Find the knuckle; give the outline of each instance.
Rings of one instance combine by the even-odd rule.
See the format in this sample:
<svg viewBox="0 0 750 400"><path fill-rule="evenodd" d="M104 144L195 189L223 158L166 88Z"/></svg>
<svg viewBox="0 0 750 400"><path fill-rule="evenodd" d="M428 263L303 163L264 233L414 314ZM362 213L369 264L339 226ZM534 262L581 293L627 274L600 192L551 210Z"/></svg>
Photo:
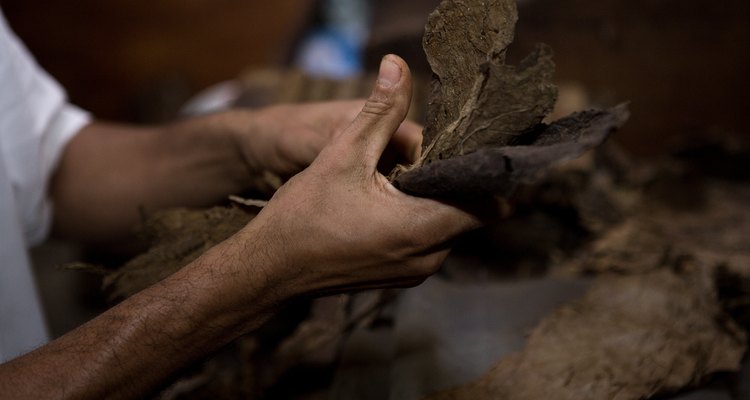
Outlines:
<svg viewBox="0 0 750 400"><path fill-rule="evenodd" d="M419 253L430 247L431 243L422 235L417 232L413 232L403 239L404 244L411 252L415 253Z"/></svg>
<svg viewBox="0 0 750 400"><path fill-rule="evenodd" d="M351 152L337 144L336 146L330 146L324 149L317 158L314 163L316 166L318 171L327 176L331 176L339 172L345 172L351 169Z"/></svg>
<svg viewBox="0 0 750 400"><path fill-rule="evenodd" d="M402 223L400 234L400 239L404 246L414 253L419 253L434 245L435 239L432 237L436 234L430 229L425 229L425 221L423 221L424 216L415 215L411 218L405 219Z"/></svg>
<svg viewBox="0 0 750 400"><path fill-rule="evenodd" d="M403 257L407 257L412 254L416 254L422 251L425 247L426 242L423 237L408 226L402 227L400 231L395 233L391 238L393 245L400 250L399 254Z"/></svg>
<svg viewBox="0 0 750 400"><path fill-rule="evenodd" d="M392 110L394 106L392 102L388 99L370 98L366 102L362 109L362 114L366 115L377 116L381 116L388 115Z"/></svg>
<svg viewBox="0 0 750 400"><path fill-rule="evenodd" d="M414 259L410 261L410 268L413 273L415 277L422 279L432 275L438 271L440 267L441 263L433 257L423 256Z"/></svg>
<svg viewBox="0 0 750 400"><path fill-rule="evenodd" d="M423 277L415 278L400 282L397 286L399 288L412 288L420 285L426 281L427 277Z"/></svg>

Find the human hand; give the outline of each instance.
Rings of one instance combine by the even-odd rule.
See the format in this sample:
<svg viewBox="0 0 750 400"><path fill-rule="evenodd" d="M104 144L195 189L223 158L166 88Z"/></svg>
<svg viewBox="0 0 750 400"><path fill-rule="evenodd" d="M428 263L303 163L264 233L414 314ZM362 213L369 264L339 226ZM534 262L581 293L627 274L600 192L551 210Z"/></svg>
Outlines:
<svg viewBox="0 0 750 400"><path fill-rule="evenodd" d="M347 128L365 104L365 99L314 103L278 105L254 111L251 129L241 131L239 137L239 145L246 163L261 171L269 171L283 178L288 178L306 168L332 139ZM393 136L392 145L393 149L388 155L392 164L414 161L421 142L421 125L408 121L404 121Z"/></svg>
<svg viewBox="0 0 750 400"><path fill-rule="evenodd" d="M453 206L433 200L413 197L399 191L376 169L381 155L398 130L407 113L411 95L411 78L407 64L397 56L388 56L382 61L380 75L372 94L355 120L325 147L309 168L294 177L278 190L269 203L231 242L245 246L246 253L241 259L257 261L259 253L267 260L259 264L270 266L264 270L267 279L282 299L305 294L331 293L372 288L416 285L436 271L449 251L450 242L457 235L478 226L480 222L474 215ZM418 142L414 140L409 152L418 154Z"/></svg>

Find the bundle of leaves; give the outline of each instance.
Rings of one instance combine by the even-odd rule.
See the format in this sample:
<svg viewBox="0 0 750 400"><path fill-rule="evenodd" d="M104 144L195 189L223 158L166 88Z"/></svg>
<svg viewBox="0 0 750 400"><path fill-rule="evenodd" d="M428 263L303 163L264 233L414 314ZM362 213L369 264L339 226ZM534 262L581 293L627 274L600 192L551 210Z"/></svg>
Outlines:
<svg viewBox="0 0 750 400"><path fill-rule="evenodd" d="M554 67L550 48L541 44L517 66L506 65L506 54L513 39L517 15L516 3L510 0L473 1L469 0L445 0L429 17L424 38L424 49L433 72L422 156L413 166L396 168L391 175L392 182L403 191L420 196L463 197L479 194L510 195L519 183L529 183L551 166L577 157L587 150L600 144L629 118L629 112L624 104L607 110L592 110L574 114L548 125L541 122L553 111L557 96L557 88L551 83Z"/></svg>

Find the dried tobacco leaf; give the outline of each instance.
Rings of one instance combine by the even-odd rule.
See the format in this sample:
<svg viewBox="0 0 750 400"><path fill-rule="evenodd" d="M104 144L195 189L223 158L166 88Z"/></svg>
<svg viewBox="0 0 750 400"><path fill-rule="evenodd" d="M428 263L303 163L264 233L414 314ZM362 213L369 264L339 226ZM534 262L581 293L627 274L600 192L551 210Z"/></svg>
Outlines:
<svg viewBox="0 0 750 400"><path fill-rule="evenodd" d="M584 274L621 273L632 274L643 273L662 267L663 263L683 258L692 259L711 272L721 266L738 275L750 277L750 244L747 239L750 235L750 215L747 211L750 203L750 182L731 182L699 175L689 169L688 165L671 161L656 169L653 176L643 191L642 199L629 217L622 223L598 235L588 248L558 268L565 273Z"/></svg>
<svg viewBox="0 0 750 400"><path fill-rule="evenodd" d="M485 144L498 145L508 144L512 137L541 121L553 108L556 97L556 88L545 80L551 78L554 65L551 60L551 50L542 46L517 69L504 64L507 48L512 43L517 14L515 0L476 1L460 0L442 2L430 16L426 27L423 46L433 72L432 94L428 106L428 118L422 162L427 163L436 160L470 152Z"/></svg>
<svg viewBox="0 0 750 400"><path fill-rule="evenodd" d="M397 168L390 177L396 186L407 193L426 196L458 196L482 193L509 195L517 183L527 182L555 163L570 159L603 142L609 134L624 123L628 117L626 107L622 106L609 110L579 113L548 126L539 123L552 111L558 91L550 81L554 70L550 48L542 44L516 67L505 65L507 49L512 41L517 15L515 0L444 0L429 18L424 37L424 49L434 73L422 157L410 168Z"/></svg>
<svg viewBox="0 0 750 400"><path fill-rule="evenodd" d="M556 399L610 399L635 400L672 392L701 382L713 373L738 369L746 348L746 335L721 308L710 283L700 274L661 270L652 273L632 276L606 276L598 279L583 299L566 305L544 319L533 331L524 350L504 359L477 381L463 387L429 396L428 400L499 399L517 400Z"/></svg>
<svg viewBox="0 0 750 400"><path fill-rule="evenodd" d="M164 279L196 259L207 250L231 236L244 227L255 215L237 207L214 207L206 210L195 210L180 208L161 211L150 217L145 226L146 236L150 237L151 245L148 251L134 258L118 269L107 274L104 279L104 287L110 291L110 296L114 299L126 298Z"/></svg>
<svg viewBox="0 0 750 400"><path fill-rule="evenodd" d="M468 194L495 194L503 196L510 195L518 183L529 183L538 177L540 173L554 164L580 156L584 151L600 144L613 131L627 120L629 113L625 104L608 110L577 113L556 122L549 126L544 125L540 126L541 133L531 132L524 136L535 136L529 145L494 147L485 147L470 154L437 161L400 175L393 183L400 189L411 194L429 196L456 197Z"/></svg>

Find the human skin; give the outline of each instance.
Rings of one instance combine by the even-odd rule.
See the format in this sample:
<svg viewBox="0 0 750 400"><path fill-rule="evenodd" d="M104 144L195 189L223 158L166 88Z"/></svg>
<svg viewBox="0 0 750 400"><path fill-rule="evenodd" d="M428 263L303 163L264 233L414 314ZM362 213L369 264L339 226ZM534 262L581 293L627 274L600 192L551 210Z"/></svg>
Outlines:
<svg viewBox="0 0 750 400"><path fill-rule="evenodd" d="M126 300L81 327L36 350L0 366L0 393L11 399L63 398L67 399L140 398L153 393L180 370L263 323L281 304L299 297L373 288L416 285L436 271L448 251L450 241L457 235L480 224L473 214L440 202L408 196L395 189L377 169L378 160L406 116L411 94L411 78L407 65L398 57L386 56L374 91L352 123L334 135L309 167L293 177L277 191L269 203L244 229L168 278ZM216 184L216 192L233 187ZM418 146L402 145L415 151Z"/></svg>
<svg viewBox="0 0 750 400"><path fill-rule="evenodd" d="M287 178L307 167L327 143L350 124L364 104L364 99L299 105L283 105L257 110L235 110L160 126L140 127L94 121L73 138L66 148L53 179L50 190L55 212L53 235L83 243L98 245L132 241L133 228L141 219L143 214L170 207L183 206L209 206L226 199L228 194L237 194L249 188L258 187L265 172ZM403 122L394 138L394 149L407 161L418 151L421 140L421 127L411 122Z"/></svg>

